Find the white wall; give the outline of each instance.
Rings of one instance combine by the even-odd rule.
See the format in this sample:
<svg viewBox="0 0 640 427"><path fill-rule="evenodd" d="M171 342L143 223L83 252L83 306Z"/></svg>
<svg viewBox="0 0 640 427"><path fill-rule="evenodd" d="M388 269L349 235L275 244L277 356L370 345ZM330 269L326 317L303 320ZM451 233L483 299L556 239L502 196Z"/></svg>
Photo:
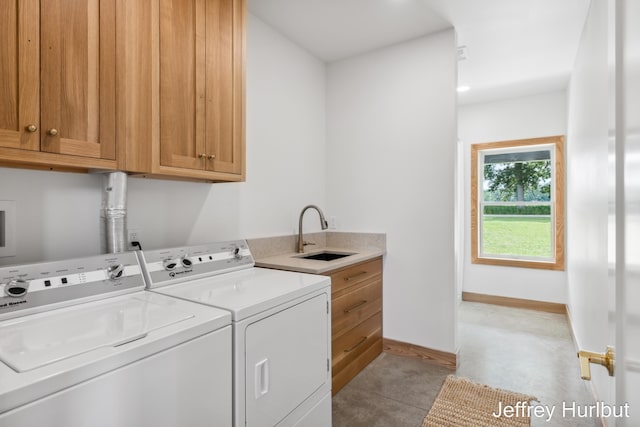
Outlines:
<svg viewBox="0 0 640 427"><path fill-rule="evenodd" d="M464 205L463 214L465 226L463 290L467 292L551 302L566 303L566 272L471 264L470 232L470 144L559 135L566 134L567 112L566 93L561 91L489 103L465 105L459 107L458 131L464 152L463 180L464 184Z"/></svg>
<svg viewBox="0 0 640 427"><path fill-rule="evenodd" d="M609 273L608 250L609 246L608 219L609 146L608 135L610 112L610 92L608 86L608 24L607 1L593 1L591 5L575 64L569 89L569 110L567 156L569 162L567 186L568 199L567 218L567 232L568 304L577 343L580 348L603 352L607 344L611 344L609 333L609 321L615 318L610 313L615 308L606 306L614 287L609 287ZM600 399L611 402L609 379L604 369L593 367L591 383Z"/></svg>
<svg viewBox="0 0 640 427"><path fill-rule="evenodd" d="M129 225L141 229L143 246L154 248L236 238L260 237L292 233L297 225L297 217L303 206L309 203L326 204L325 173L325 65L270 28L256 17L248 15L247 90L247 183L209 184L130 178L129 183ZM100 253L99 220L102 177L95 175L72 174L0 168L0 200L15 200L17 204L17 257L0 258L0 265L58 259ZM315 231L319 229L317 221L308 221L304 230Z"/></svg>
<svg viewBox="0 0 640 427"><path fill-rule="evenodd" d="M99 249L99 212L101 200L100 188L102 180L100 176L78 174L36 171L4 168L0 168L0 200L16 200L16 232L15 236L16 256L0 258L0 265L14 264L42 260L59 259L98 253Z"/></svg>
<svg viewBox="0 0 640 427"><path fill-rule="evenodd" d="M450 352L456 351L455 331L454 232L454 177L456 138L456 44L454 30L448 30L433 35L329 64L327 78L328 215L336 215L339 229L351 231L387 232L387 255L384 267L384 337Z"/></svg>

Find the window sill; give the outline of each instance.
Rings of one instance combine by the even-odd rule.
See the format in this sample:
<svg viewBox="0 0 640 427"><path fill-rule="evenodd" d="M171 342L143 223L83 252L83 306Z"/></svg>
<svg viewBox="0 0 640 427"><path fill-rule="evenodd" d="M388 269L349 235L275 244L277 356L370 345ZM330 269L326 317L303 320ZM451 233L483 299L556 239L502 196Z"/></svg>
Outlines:
<svg viewBox="0 0 640 427"><path fill-rule="evenodd" d="M472 257L471 264L491 265L509 267L527 268L560 271L565 271L564 259L555 262L541 261L517 260L512 259L477 257Z"/></svg>

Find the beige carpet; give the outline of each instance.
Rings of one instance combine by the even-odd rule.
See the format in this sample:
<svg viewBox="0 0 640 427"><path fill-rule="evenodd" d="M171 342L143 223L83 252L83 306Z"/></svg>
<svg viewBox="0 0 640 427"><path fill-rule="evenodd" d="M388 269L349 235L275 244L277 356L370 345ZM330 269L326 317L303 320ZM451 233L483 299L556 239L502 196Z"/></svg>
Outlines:
<svg viewBox="0 0 640 427"><path fill-rule="evenodd" d="M467 379L448 375L431 409L423 422L423 427L455 427L530 426L530 417L528 413L529 404L531 400L537 400L535 397L503 390L492 388L486 385L475 383ZM501 416L495 417L494 413Z"/></svg>

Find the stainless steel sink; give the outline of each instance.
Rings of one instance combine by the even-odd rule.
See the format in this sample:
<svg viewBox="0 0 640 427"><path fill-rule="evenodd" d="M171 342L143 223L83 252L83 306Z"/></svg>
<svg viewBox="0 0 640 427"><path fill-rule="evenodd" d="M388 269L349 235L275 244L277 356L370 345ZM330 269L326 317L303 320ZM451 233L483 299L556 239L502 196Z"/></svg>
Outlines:
<svg viewBox="0 0 640 427"><path fill-rule="evenodd" d="M294 256L297 258L300 258L313 260L330 261L350 256L356 253L345 253L329 251L322 251L311 254Z"/></svg>

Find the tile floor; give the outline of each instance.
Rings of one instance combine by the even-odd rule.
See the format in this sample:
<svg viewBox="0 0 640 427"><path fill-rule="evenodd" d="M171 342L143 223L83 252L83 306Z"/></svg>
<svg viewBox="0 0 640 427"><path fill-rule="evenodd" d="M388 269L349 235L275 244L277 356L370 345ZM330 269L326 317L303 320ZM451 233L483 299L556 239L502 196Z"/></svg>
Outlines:
<svg viewBox="0 0 640 427"><path fill-rule="evenodd" d="M550 420L532 417L532 426L598 426L598 419L562 417L562 402L566 401L584 405L592 403L592 398L585 383L580 378L579 367L566 318L561 315L475 303L462 302L459 313L459 366L455 374L495 387L536 396L542 405L556 406L556 410ZM333 427L419 427L435 399L445 377L454 372L421 360L383 353L333 398Z"/></svg>

